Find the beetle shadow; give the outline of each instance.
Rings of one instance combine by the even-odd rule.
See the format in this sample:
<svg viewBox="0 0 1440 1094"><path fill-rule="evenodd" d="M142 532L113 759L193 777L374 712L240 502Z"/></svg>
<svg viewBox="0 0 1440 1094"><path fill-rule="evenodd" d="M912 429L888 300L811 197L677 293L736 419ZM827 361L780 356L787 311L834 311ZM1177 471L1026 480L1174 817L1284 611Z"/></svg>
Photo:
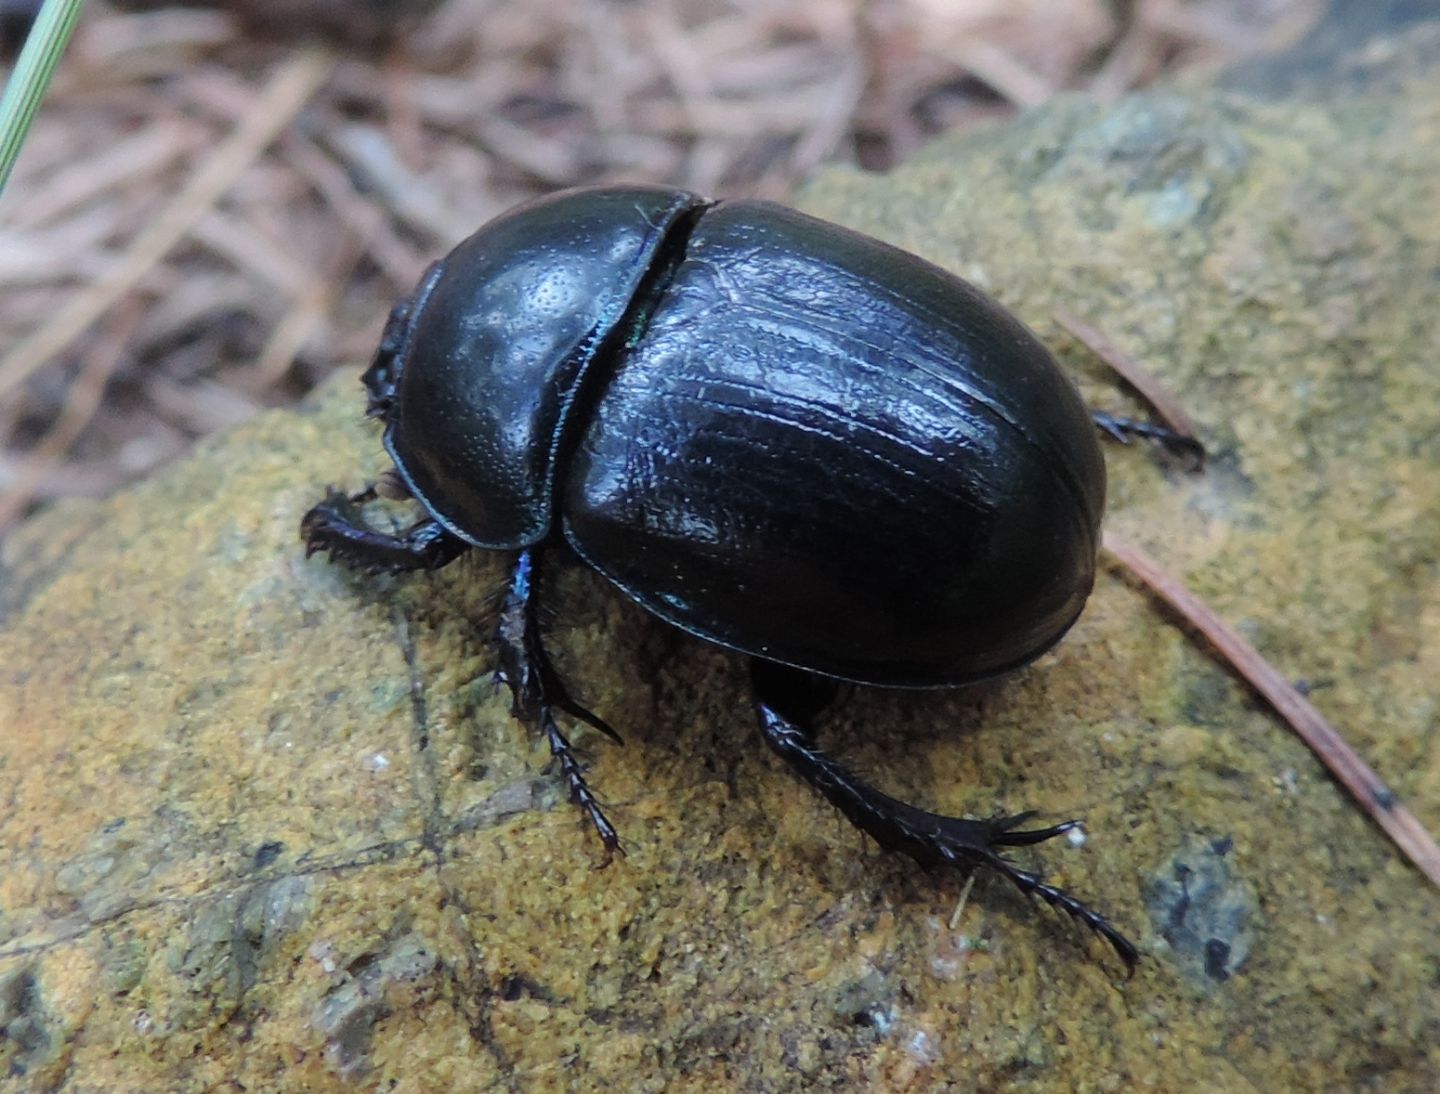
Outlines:
<svg viewBox="0 0 1440 1094"><path fill-rule="evenodd" d="M657 793L672 783L677 791L711 779L725 782L732 801L754 796L756 780L792 777L768 752L756 727L747 658L679 631L620 594L608 581L566 551L547 552L541 619L547 649L575 700L604 718L627 742L623 752L588 731L575 736L576 749L588 768L622 764L625 773L596 771L595 790L612 804L623 835L625 802L642 785ZM902 690L843 683L811 727L820 746L886 794L927 809L972 817L1044 805L1028 800L1022 777L1003 783L985 769L1018 723L1023 694L1045 671L1029 667L1007 676L958 689ZM504 589L504 563L481 555L431 576L431 582L454 572L457 596L432 589L410 610L454 613L459 602L484 671L494 663L493 623L479 605L488 589ZM830 809L816 794L817 817ZM1041 738L1026 732L1031 748Z"/></svg>
<svg viewBox="0 0 1440 1094"><path fill-rule="evenodd" d="M680 631L618 593L608 581L568 553L558 551L547 557L547 592L541 611L548 649L577 700L600 714L630 743L655 753L654 763L671 764L683 753L708 774L723 777L738 795L738 757L768 756L756 726L747 658ZM991 730L1016 722L1008 712L1036 671L1027 667L1007 676L957 689L891 689L841 682L812 727L821 746L888 793L919 804L941 801L947 788L936 784L931 765L916 759L954 751L963 766L972 766L964 757ZM977 773L973 793L965 795L973 813L993 813L1000 789ZM632 761L649 768L649 760L637 757Z"/></svg>
<svg viewBox="0 0 1440 1094"><path fill-rule="evenodd" d="M962 869L924 868L901 855L883 853L765 749L755 723L747 658L682 633L617 593L604 578L572 558L548 561L544 624L548 648L577 701L596 710L627 739L623 751L587 733L578 748L597 793L628 847L647 844L646 824L629 809L640 797L665 800L668 813L685 812L688 797L706 784L724 783L734 807L714 811L712 841L726 825L755 826L742 843L763 844L767 836L766 801L773 807L777 783L794 783L802 793L790 799L826 832L823 839L776 848L775 868L804 877L800 884L831 892L867 890L876 908L908 908L918 916L946 917L960 896L967 873ZM901 690L843 684L812 726L819 745L883 792L921 808L961 818L1047 808L1025 779L1022 749L1044 748L1048 727L1028 725L1049 671L1068 671L1062 664L1043 664L961 689ZM1052 930L1031 900L990 870L980 870L973 899L987 912L970 920L984 925L973 939L961 925L954 936L984 945L992 938L1065 937L1078 955L1090 944L1084 931ZM1010 852L1022 867L1044 873L1052 856L1030 847ZM684 862L677 845L650 847L651 864Z"/></svg>
<svg viewBox="0 0 1440 1094"><path fill-rule="evenodd" d="M738 726L754 730L749 711L748 678L741 660L666 623L618 592L605 578L567 552L555 551L547 556L547 585L540 615L547 649L575 699L600 714L636 751L655 750L660 754L697 751L706 743L690 736L700 727L730 740L728 751L734 751ZM727 703L734 706L735 717L727 717ZM643 755L631 758L632 762L647 764Z"/></svg>
<svg viewBox="0 0 1440 1094"><path fill-rule="evenodd" d="M1006 713L1017 705L1017 689L1024 688L1029 669L998 679L980 682L960 689L914 690L887 689L848 683L842 684L813 727L822 746L879 784L885 792L910 800L915 797L932 799L944 788L935 786L933 769L923 758L952 752L967 767L976 748L987 744L986 732L999 732L1015 719Z"/></svg>

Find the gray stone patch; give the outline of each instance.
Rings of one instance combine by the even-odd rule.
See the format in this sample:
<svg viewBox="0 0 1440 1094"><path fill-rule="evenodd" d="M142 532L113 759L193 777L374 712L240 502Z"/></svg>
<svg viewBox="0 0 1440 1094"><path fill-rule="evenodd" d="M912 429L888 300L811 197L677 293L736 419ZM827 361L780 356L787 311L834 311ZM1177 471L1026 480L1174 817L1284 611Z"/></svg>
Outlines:
<svg viewBox="0 0 1440 1094"><path fill-rule="evenodd" d="M1145 886L1145 896L1152 923L1171 948L1174 961L1191 980L1212 987L1225 982L1241 971L1253 945L1249 924L1258 907L1255 887L1238 875L1231 860L1232 840L1227 838L1198 839L1154 873Z"/></svg>

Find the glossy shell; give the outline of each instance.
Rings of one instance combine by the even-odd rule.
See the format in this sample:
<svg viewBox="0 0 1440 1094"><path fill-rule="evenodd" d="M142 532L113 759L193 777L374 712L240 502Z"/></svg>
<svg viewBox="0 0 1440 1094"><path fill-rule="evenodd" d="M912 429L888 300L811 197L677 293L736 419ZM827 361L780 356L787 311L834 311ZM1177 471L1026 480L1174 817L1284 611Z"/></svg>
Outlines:
<svg viewBox="0 0 1440 1094"><path fill-rule="evenodd" d="M654 189L614 189L559 196L509 211L461 243L427 275L414 297L402 305L406 324L396 359L376 363L398 373L384 441L409 487L448 529L479 547L506 550L544 540L553 526L557 442L585 376L605 346L655 264L659 247L676 220L701 200L683 192Z"/></svg>
<svg viewBox="0 0 1440 1094"><path fill-rule="evenodd" d="M418 497L445 526L480 547L513 548L563 537L581 557L644 607L692 634L750 654L832 676L885 686L948 686L1004 672L1037 657L1069 629L1092 587L1105 483L1102 455L1086 408L1047 350L1016 318L973 286L906 252L778 205L745 201L710 204L680 190L618 188L567 192L508 214L460 245L399 317L394 351L366 377L388 420L387 446Z"/></svg>

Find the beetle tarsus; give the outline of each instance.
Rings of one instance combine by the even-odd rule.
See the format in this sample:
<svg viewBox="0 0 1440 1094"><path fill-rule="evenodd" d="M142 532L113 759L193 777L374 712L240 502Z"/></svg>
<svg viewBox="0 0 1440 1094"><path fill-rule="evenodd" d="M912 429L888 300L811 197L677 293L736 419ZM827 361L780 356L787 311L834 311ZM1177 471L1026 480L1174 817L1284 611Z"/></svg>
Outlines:
<svg viewBox="0 0 1440 1094"><path fill-rule="evenodd" d="M1176 457L1189 462L1197 470L1203 466L1206 456L1206 451L1202 442L1194 437L1157 424L1136 419L1111 415L1103 411L1091 410L1092 421L1101 432L1120 444L1129 444L1132 437L1140 437L1155 441Z"/></svg>
<svg viewBox="0 0 1440 1094"><path fill-rule="evenodd" d="M1139 960L1139 953L1134 944L1109 922L1106 918L1063 890L1045 882L1036 874L1022 870L996 855L986 863L1000 871L1023 893L1038 897L1057 910L1062 911L1100 936L1108 943L1125 964L1128 977L1132 977ZM1075 821L1059 827L1065 830L1075 826Z"/></svg>
<svg viewBox="0 0 1440 1094"><path fill-rule="evenodd" d="M588 785L571 744L554 719L553 712L559 709L620 743L620 737L608 724L573 699L543 647L537 612L539 573L537 552L525 549L518 555L501 608L498 638L500 661L495 681L508 687L512 695L511 714L542 730L567 785L571 801L583 810L598 833L605 848L604 866L617 854L625 854L616 831L605 815L596 796Z"/></svg>
<svg viewBox="0 0 1440 1094"><path fill-rule="evenodd" d="M380 496L372 484L352 496L328 487L325 499L308 511L301 521L301 535L307 557L323 551L339 562L366 573L391 573L439 569L469 549L469 545L429 518L423 519L398 534L382 532L365 523L360 509Z"/></svg>
<svg viewBox="0 0 1440 1094"><path fill-rule="evenodd" d="M569 741L546 709L542 717L543 726L552 755L566 780L571 802L583 810L601 838L606 853L600 867L608 865L616 854L624 856L625 852L615 829L603 813L598 800L588 785Z"/></svg>
<svg viewBox="0 0 1440 1094"><path fill-rule="evenodd" d="M1132 975L1139 953L1133 944L1104 918L1077 899L1008 861L999 848L1034 845L1077 828L1076 820L1041 829L1021 829L1033 811L982 820L954 818L925 811L879 792L823 752L816 744L806 725L824 704L815 676L760 661L752 661L752 677L759 727L768 745L854 824L887 850L902 853L925 866L945 865L968 869L983 865L1001 873L1027 895L1034 895L1077 920L1109 942Z"/></svg>

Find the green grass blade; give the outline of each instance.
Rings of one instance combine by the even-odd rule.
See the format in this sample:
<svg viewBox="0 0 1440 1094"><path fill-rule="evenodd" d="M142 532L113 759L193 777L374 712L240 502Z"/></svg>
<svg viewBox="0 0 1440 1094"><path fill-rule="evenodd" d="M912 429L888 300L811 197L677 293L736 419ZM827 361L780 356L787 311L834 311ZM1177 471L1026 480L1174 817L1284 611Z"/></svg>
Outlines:
<svg viewBox="0 0 1440 1094"><path fill-rule="evenodd" d="M0 196L3 191L54 70L70 38L85 0L45 0L23 47L0 102Z"/></svg>

